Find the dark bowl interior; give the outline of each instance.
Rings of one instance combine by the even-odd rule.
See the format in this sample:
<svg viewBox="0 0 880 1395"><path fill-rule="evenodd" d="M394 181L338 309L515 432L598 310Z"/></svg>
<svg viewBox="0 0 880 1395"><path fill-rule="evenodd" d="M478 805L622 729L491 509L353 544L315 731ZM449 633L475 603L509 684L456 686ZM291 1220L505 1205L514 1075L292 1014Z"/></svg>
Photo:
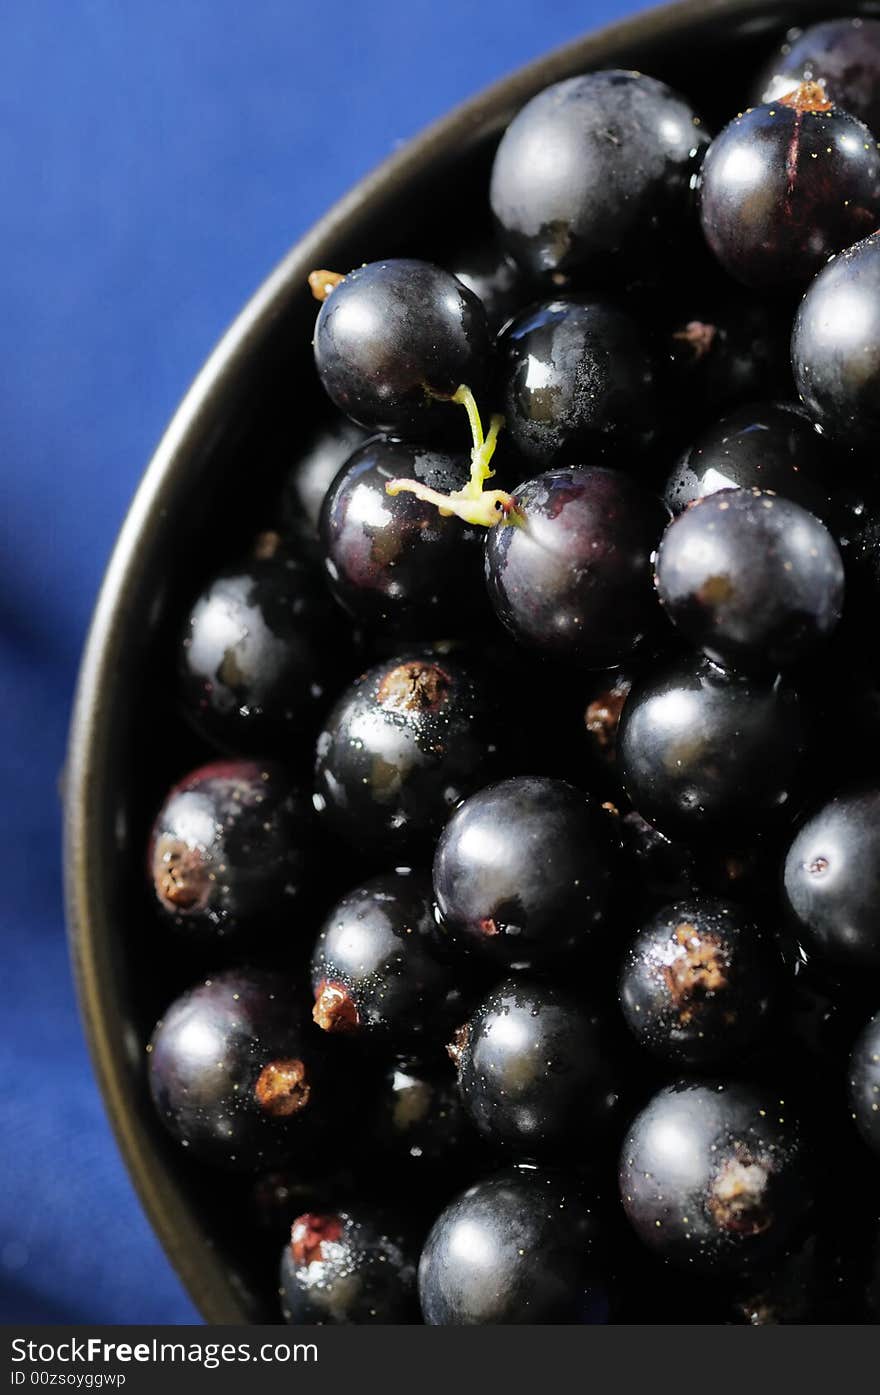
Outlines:
<svg viewBox="0 0 880 1395"><path fill-rule="evenodd" d="M834 13L834 5L781 3L777 0L687 0L568 44L494 86L413 141L353 190L283 261L236 320L189 390L146 473L123 528L100 595L82 667L70 742L66 792L66 858L68 921L81 1006L101 1087L125 1159L151 1219L193 1299L210 1322L277 1321L271 1260L255 1245L242 1185L224 1178L206 1179L165 1136L145 1091L144 1044L164 1005L204 968L177 949L157 925L145 888L144 851L149 820L168 784L204 755L174 713L171 637L180 610L205 575L240 548L254 527L264 525L283 476L308 434L332 410L319 391L309 350L316 310L305 283L312 266L347 267L373 258L403 253L448 261L488 223L486 180L494 144L510 116L530 95L552 81L597 66L641 68L682 88L713 124L734 112L774 34L797 20Z"/></svg>

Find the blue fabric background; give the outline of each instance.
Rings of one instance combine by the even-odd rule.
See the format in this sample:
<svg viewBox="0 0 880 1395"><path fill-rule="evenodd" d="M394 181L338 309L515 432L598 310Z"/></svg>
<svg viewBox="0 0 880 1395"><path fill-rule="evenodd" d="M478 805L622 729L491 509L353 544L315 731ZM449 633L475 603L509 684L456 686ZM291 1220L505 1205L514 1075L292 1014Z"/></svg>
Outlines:
<svg viewBox="0 0 880 1395"><path fill-rule="evenodd" d="M0 1032L0 1320L72 1322L184 1322L198 1319L139 1208L110 1135L84 1048L69 979L61 903L57 787L78 653L109 550L140 473L179 398L220 333L289 244L362 174L429 120L517 64L577 33L641 7L636 0L414 0L253 0L8 0L0 17L0 475L3 487L0 607L0 679L3 711L0 918L3 939Z"/></svg>

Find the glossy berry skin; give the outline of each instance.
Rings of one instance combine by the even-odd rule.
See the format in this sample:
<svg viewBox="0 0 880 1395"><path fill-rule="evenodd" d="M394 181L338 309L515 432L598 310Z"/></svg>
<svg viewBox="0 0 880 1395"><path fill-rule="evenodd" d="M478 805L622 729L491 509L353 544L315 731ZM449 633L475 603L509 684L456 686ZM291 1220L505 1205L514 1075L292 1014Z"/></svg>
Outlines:
<svg viewBox="0 0 880 1395"><path fill-rule="evenodd" d="M660 1091L634 1121L622 1146L619 1173L620 1192L627 1218L642 1241L669 1262L709 1274L745 1273L768 1262L782 1247L809 1205L805 1152L796 1122L782 1099L741 1084L678 1082Z"/></svg>
<svg viewBox="0 0 880 1395"><path fill-rule="evenodd" d="M549 471L522 485L513 495L523 522L498 526L490 532L486 546L486 575L490 600L500 620L518 641L541 652L591 668L613 667L632 654L655 621L657 608L652 583L652 557L668 517L660 501L619 471L598 467Z"/></svg>
<svg viewBox="0 0 880 1395"><path fill-rule="evenodd" d="M483 594L482 580L484 529L465 524L456 517L442 517L437 508L406 491L390 497L385 486L394 479L414 479L445 494L461 488L469 479L469 461L463 456L454 456L376 437L353 454L333 483L324 503L320 524L324 563L331 590L349 613L359 622L397 632L405 629L421 638L461 631L474 611L483 616L486 610L477 603Z"/></svg>
<svg viewBox="0 0 880 1395"><path fill-rule="evenodd" d="M345 691L328 718L318 741L315 780L315 804L325 825L359 851L399 866L409 853L430 846L457 803L494 776L505 731L488 681L475 670L440 650L412 649L368 670Z"/></svg>
<svg viewBox="0 0 880 1395"><path fill-rule="evenodd" d="M880 130L880 20L862 17L833 19L790 31L777 53L771 59L755 85L755 100L764 103L774 101L805 81L819 80L824 83L828 97L839 107L864 121L871 130Z"/></svg>
<svg viewBox="0 0 880 1395"><path fill-rule="evenodd" d="M349 419L334 412L330 419L315 430L305 444L295 463L289 470L282 487L281 514L283 525L287 530L299 532L311 543L316 539L321 511L327 493L337 475L348 460L366 441L365 432Z"/></svg>
<svg viewBox="0 0 880 1395"><path fill-rule="evenodd" d="M554 299L529 309L507 328L501 339L499 375L501 403L509 438L522 457L543 469L570 464L590 464L647 446L656 434L660 414L657 362L644 329L629 314L613 305L579 296Z"/></svg>
<svg viewBox="0 0 880 1395"><path fill-rule="evenodd" d="M318 1130L328 1126L331 1101L321 1057L321 1038L307 1019L307 1000L285 976L252 970L231 970L204 980L172 1003L156 1026L149 1048L149 1088L159 1117L178 1142L198 1161L227 1169L256 1171L314 1150Z"/></svg>
<svg viewBox="0 0 880 1395"><path fill-rule="evenodd" d="M633 72L608 70L570 78L545 89L527 103L507 128L495 155L489 196L500 233L512 256L531 275L564 278L583 269L595 269L640 258L657 261L690 217L690 183L708 138L691 106L661 81Z"/></svg>
<svg viewBox="0 0 880 1395"><path fill-rule="evenodd" d="M880 792L873 788L838 796L811 816L796 835L786 858L784 879L786 900L794 918L797 931L818 954L834 962L860 969L880 969Z"/></svg>
<svg viewBox="0 0 880 1395"><path fill-rule="evenodd" d="M688 656L656 671L635 685L625 705L618 733L618 767L626 792L639 813L669 835L699 840L718 830L741 830L784 823L795 816L803 782L803 759L807 742L805 717L796 691L778 678L771 680L727 675L707 660Z"/></svg>
<svg viewBox="0 0 880 1395"><path fill-rule="evenodd" d="M775 671L807 656L831 635L842 616L844 595L844 566L837 543L821 521L798 504L769 492L741 490L720 491L694 503L669 525L659 547L655 571L658 595L668 617L689 641L722 666L744 671Z"/></svg>
<svg viewBox="0 0 880 1395"><path fill-rule="evenodd" d="M865 239L830 261L809 286L799 308L792 333L792 362L797 390L810 416L825 434L844 444L871 445L880 430L880 234Z"/></svg>
<svg viewBox="0 0 880 1395"><path fill-rule="evenodd" d="M875 138L862 122L839 109L818 110L785 102L801 102L794 94L791 98L754 108L735 118L712 142L701 169L699 195L700 216L704 235L723 268L735 279L752 286L804 285L829 257L874 230L880 214L880 156Z"/></svg>
<svg viewBox="0 0 880 1395"><path fill-rule="evenodd" d="M218 941L289 921L308 881L309 846L315 817L308 796L292 784L285 770L276 764L233 760L206 765L190 773L170 790L153 824L148 855L151 878L159 907L178 930L195 939Z"/></svg>
<svg viewBox="0 0 880 1395"><path fill-rule="evenodd" d="M284 1322L294 1325L408 1324L418 1321L417 1287L418 1244L411 1232L397 1220L360 1204L321 1213L307 1212L293 1220L290 1240L281 1255L280 1294Z"/></svg>
<svg viewBox="0 0 880 1395"><path fill-rule="evenodd" d="M339 667L338 613L319 576L287 553L278 534L268 533L260 536L251 557L218 575L195 601L184 626L179 653L180 683L185 714L202 735L222 749L257 754L284 754L313 728L326 693Z"/></svg>
<svg viewBox="0 0 880 1395"><path fill-rule="evenodd" d="M776 991L777 957L747 911L737 904L701 895L692 895L655 913L639 930L624 959L619 988L622 1016L640 1044L665 1061L692 1067L736 1059L738 1054L756 1044L767 1027Z"/></svg>
<svg viewBox="0 0 880 1395"><path fill-rule="evenodd" d="M545 962L588 944L603 919L609 898L612 846L603 813L586 794L558 778L518 776L490 786L469 797L455 811L441 834L434 857L433 888L443 929L454 941L502 964L520 966Z"/></svg>
<svg viewBox="0 0 880 1395"><path fill-rule="evenodd" d="M583 1201L573 1180L551 1170L519 1167L495 1174L477 1183L454 1200L434 1223L419 1264L419 1290L424 1321L429 1325L597 1324L606 1321L607 1300L599 1269L597 1223L593 1212Z"/></svg>
<svg viewBox="0 0 880 1395"><path fill-rule="evenodd" d="M860 1035L853 1049L849 1065L849 1093L853 1116L866 1142L876 1153L880 1154L880 1012L870 1020Z"/></svg>
<svg viewBox="0 0 880 1395"><path fill-rule="evenodd" d="M801 407L790 403L760 402L746 404L707 427L682 456L667 481L663 497L667 506L676 516L698 499L730 488L770 490L797 503L828 523L833 513L830 491L836 469L828 446Z"/></svg>
<svg viewBox="0 0 880 1395"><path fill-rule="evenodd" d="M457 1067L460 1093L465 1110L484 1138L528 1158L558 1157L596 1164L617 1104L607 1036L596 1014L557 987L510 977L488 994L457 1034L449 1051Z"/></svg>
<svg viewBox="0 0 880 1395"><path fill-rule="evenodd" d="M351 271L322 304L314 334L315 361L322 384L335 405L364 427L411 439L434 439L437 432L454 432L463 443L468 437L466 419L461 407L439 399L450 398L461 384L467 385L479 399L486 382L490 351L490 336L485 312L478 298L449 273L429 263L405 258L371 263Z"/></svg>
<svg viewBox="0 0 880 1395"><path fill-rule="evenodd" d="M451 269L454 276L479 298L485 310L491 332L495 335L518 312L529 299L527 288L521 273L516 264L493 239L487 238L485 242L466 248L455 260Z"/></svg>
<svg viewBox="0 0 880 1395"><path fill-rule="evenodd" d="M437 959L430 876L405 870L378 876L347 893L329 913L315 945L311 966L312 985L315 997L314 1020L325 1031L361 1037L380 1034L407 1037L429 1032L452 987L452 973Z"/></svg>

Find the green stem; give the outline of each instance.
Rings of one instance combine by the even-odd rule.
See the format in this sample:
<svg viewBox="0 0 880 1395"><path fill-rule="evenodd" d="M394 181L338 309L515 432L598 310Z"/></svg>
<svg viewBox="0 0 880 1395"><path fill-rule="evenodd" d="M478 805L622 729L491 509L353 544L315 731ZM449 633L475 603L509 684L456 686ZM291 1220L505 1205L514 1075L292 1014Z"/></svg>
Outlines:
<svg viewBox="0 0 880 1395"><path fill-rule="evenodd" d="M521 521L512 496L503 490L484 491L484 483L495 475L491 463L496 447L498 435L504 424L504 418L497 414L492 416L488 433L484 435L482 424L474 395L466 385L460 385L450 400L466 407L471 430L472 441L470 478L463 488L446 494L432 489L418 481L409 479L396 479L386 484L386 492L393 496L401 492L408 492L438 508L442 516L456 516L469 524L491 528L500 523L510 524Z"/></svg>

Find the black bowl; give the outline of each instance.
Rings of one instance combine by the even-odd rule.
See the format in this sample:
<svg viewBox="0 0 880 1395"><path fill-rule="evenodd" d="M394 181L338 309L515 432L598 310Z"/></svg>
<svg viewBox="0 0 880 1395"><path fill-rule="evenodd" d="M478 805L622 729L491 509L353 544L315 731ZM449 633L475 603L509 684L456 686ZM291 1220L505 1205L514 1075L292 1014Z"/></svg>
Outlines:
<svg viewBox="0 0 880 1395"><path fill-rule="evenodd" d="M261 504L274 493L304 434L332 411L317 388L310 348L316 309L305 282L312 267L345 267L391 254L424 255L448 261L475 234L474 210L486 208L487 175L495 140L518 107L545 85L589 68L620 66L645 70L685 90L711 124L735 111L774 34L797 20L819 17L835 5L765 0L685 0L577 40L532 63L465 104L395 154L351 192L293 249L248 303L203 367L169 426L135 496L107 570L83 659L71 729L66 781L65 864L70 942L82 1014L106 1106L135 1186L174 1265L207 1320L219 1323L277 1320L272 1252L256 1241L246 1196L223 1178L212 1184L169 1142L151 1108L145 1082L144 1045L156 1016L197 970L170 955L159 973L156 928L145 890L144 851L148 821L166 786L196 757L178 730L171 703L169 625L204 569L236 550L248 524L261 524Z"/></svg>

